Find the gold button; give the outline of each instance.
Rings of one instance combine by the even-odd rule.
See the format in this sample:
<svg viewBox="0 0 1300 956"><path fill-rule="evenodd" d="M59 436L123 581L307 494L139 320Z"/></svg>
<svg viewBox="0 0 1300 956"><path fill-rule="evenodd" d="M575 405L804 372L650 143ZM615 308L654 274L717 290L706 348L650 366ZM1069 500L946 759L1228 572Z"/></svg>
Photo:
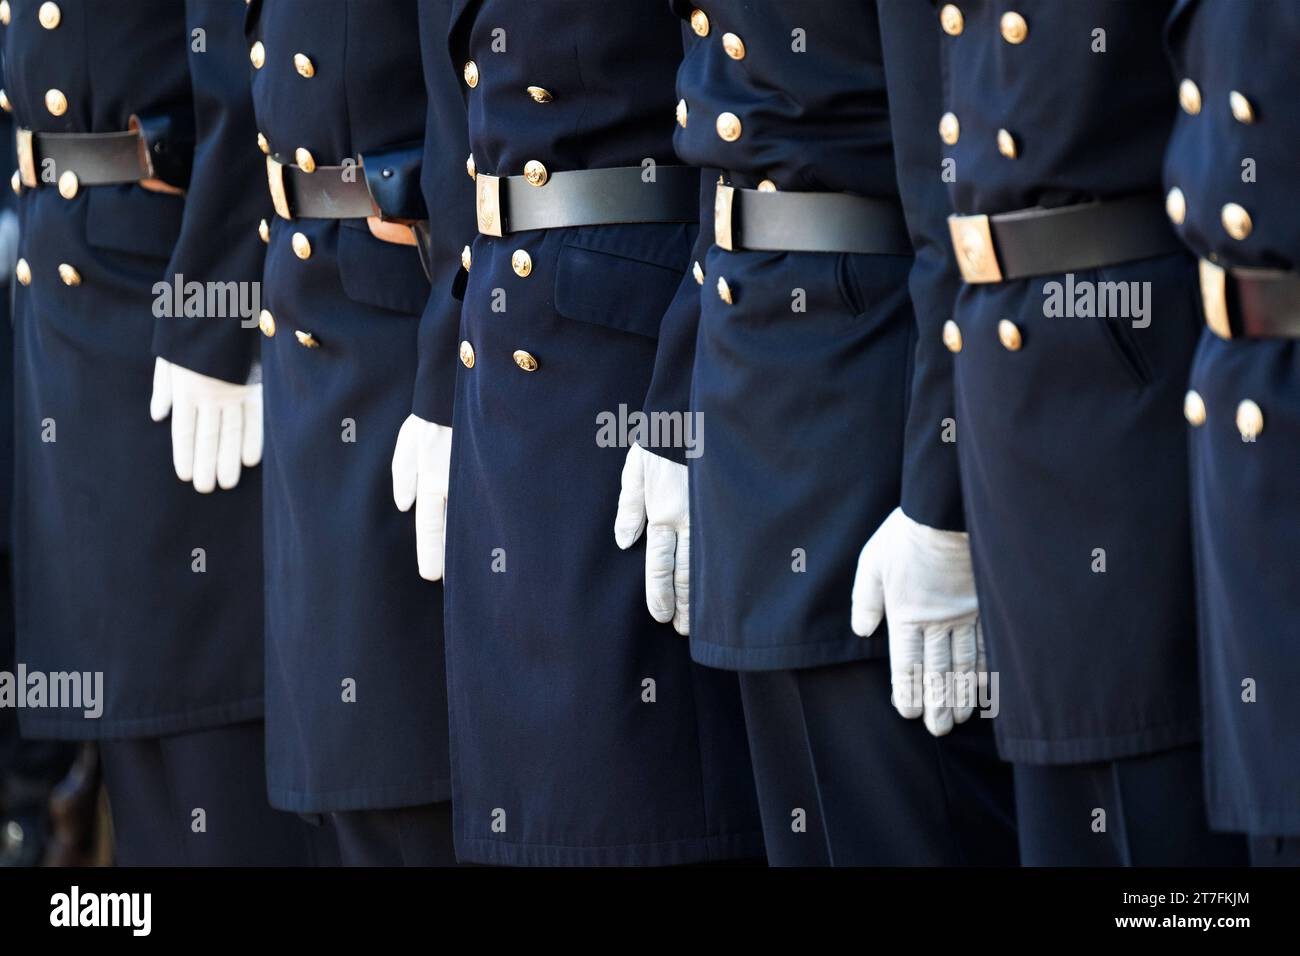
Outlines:
<svg viewBox="0 0 1300 956"><path fill-rule="evenodd" d="M476 179L476 165L472 153L467 157L466 164L466 171L471 179Z"/></svg>
<svg viewBox="0 0 1300 956"><path fill-rule="evenodd" d="M471 344L467 341L461 341L459 349L459 354L460 360L466 368L473 368L475 364L475 353Z"/></svg>
<svg viewBox="0 0 1300 956"><path fill-rule="evenodd" d="M1012 11L1002 15L1000 22L1000 29L1003 39L1010 44L1020 44L1026 39L1028 31L1027 21L1020 13Z"/></svg>
<svg viewBox="0 0 1300 956"><path fill-rule="evenodd" d="M539 161L531 160L526 163L524 169L524 177L529 184L539 187L545 185L549 178L549 174L544 164Z"/></svg>
<svg viewBox="0 0 1300 956"><path fill-rule="evenodd" d="M552 93L546 89L539 86L528 86L526 90L530 97L538 104L544 104L552 102L554 98Z"/></svg>
<svg viewBox="0 0 1300 956"><path fill-rule="evenodd" d="M958 119L954 113L950 112L945 112L941 118L939 125L939 133L943 142L948 145L955 145L958 141L960 133L960 127Z"/></svg>
<svg viewBox="0 0 1300 956"><path fill-rule="evenodd" d="M1255 116L1252 104L1242 93L1234 90L1230 92L1230 105L1232 113L1235 119L1244 124L1254 123Z"/></svg>
<svg viewBox="0 0 1300 956"><path fill-rule="evenodd" d="M40 7L38 11L38 19L42 27L48 30L53 30L57 28L61 21L61 11L58 5L53 2L44 2Z"/></svg>
<svg viewBox="0 0 1300 956"><path fill-rule="evenodd" d="M1173 224L1180 225L1184 222L1186 214L1186 202L1185 197L1181 189L1173 186L1169 191L1166 197L1165 206L1167 215Z"/></svg>
<svg viewBox="0 0 1300 956"><path fill-rule="evenodd" d="M717 292L720 300L727 304L733 304L733 296L729 286L724 277L720 276L717 281Z"/></svg>
<svg viewBox="0 0 1300 956"><path fill-rule="evenodd" d="M265 48L263 43L259 40L251 46L249 55L250 61L254 69L260 70L263 66L265 62Z"/></svg>
<svg viewBox="0 0 1300 956"><path fill-rule="evenodd" d="M468 244L463 247L460 257L461 266L467 273L470 269L472 260L471 249Z"/></svg>
<svg viewBox="0 0 1300 956"><path fill-rule="evenodd" d="M315 74L315 69L314 64L310 58L304 54L300 53L296 53L293 57L293 62L296 72L301 76L305 78L312 78Z"/></svg>
<svg viewBox="0 0 1300 956"><path fill-rule="evenodd" d="M12 112L12 105L5 90L0 89L0 108L5 112Z"/></svg>
<svg viewBox="0 0 1300 956"><path fill-rule="evenodd" d="M46 92L44 99L47 110L54 116L61 116L66 112L68 104L65 94L57 89L51 89Z"/></svg>
<svg viewBox="0 0 1300 956"><path fill-rule="evenodd" d="M728 56L734 60L741 60L745 57L746 51L744 43L738 35L734 33L728 32L723 35L722 39L722 43L724 50Z"/></svg>
<svg viewBox="0 0 1300 956"><path fill-rule="evenodd" d="M304 147L300 147L295 150L295 161L299 168L305 173L311 173L315 171L316 167L316 162L311 152Z"/></svg>
<svg viewBox="0 0 1300 956"><path fill-rule="evenodd" d="M20 171L15 170L11 178L11 187L16 195L21 195L22 187Z"/></svg>
<svg viewBox="0 0 1300 956"><path fill-rule="evenodd" d="M998 336L1003 347L1009 351L1018 351L1022 346L1022 338L1020 330L1012 321L1004 319L998 323Z"/></svg>
<svg viewBox="0 0 1300 956"><path fill-rule="evenodd" d="M11 18L11 10L9 0L0 0L0 25L9 25Z"/></svg>
<svg viewBox="0 0 1300 956"><path fill-rule="evenodd" d="M1185 418L1193 427L1200 427L1206 420L1206 409L1203 399L1196 390L1189 390L1185 393L1183 410Z"/></svg>
<svg viewBox="0 0 1300 956"><path fill-rule="evenodd" d="M263 133L259 132L257 135L257 143L260 150L265 154L269 154L270 152L269 143L266 137Z"/></svg>
<svg viewBox="0 0 1300 956"><path fill-rule="evenodd" d="M1252 441L1261 433L1264 423L1262 411L1254 401L1248 399L1241 402L1238 406L1236 414L1236 424L1243 440Z"/></svg>
<svg viewBox="0 0 1300 956"><path fill-rule="evenodd" d="M1221 216L1222 225L1230 236L1237 240L1243 240L1249 236L1253 227L1251 216L1243 207L1235 203L1229 203L1222 207Z"/></svg>
<svg viewBox="0 0 1300 956"><path fill-rule="evenodd" d="M303 260L309 259L312 253L312 247L309 239L303 232L295 232L291 239L291 246L294 253L297 257Z"/></svg>
<svg viewBox="0 0 1300 956"><path fill-rule="evenodd" d="M58 190L61 196L67 200L71 200L78 194L79 188L79 180L75 172L68 170L61 174L57 183Z"/></svg>
<svg viewBox="0 0 1300 956"><path fill-rule="evenodd" d="M997 135L997 146L1000 153L1005 157L1015 159L1018 154L1018 150L1016 141L1013 135L1007 129L999 129Z"/></svg>
<svg viewBox="0 0 1300 956"><path fill-rule="evenodd" d="M943 342L950 352L957 353L961 351L962 347L962 338L960 330L958 326L954 320L949 319L943 324L942 337Z"/></svg>
<svg viewBox="0 0 1300 956"><path fill-rule="evenodd" d="M742 129L740 120L733 112L723 112L718 117L716 123L716 130L719 137L727 142L733 142L740 138Z"/></svg>
<svg viewBox="0 0 1300 956"><path fill-rule="evenodd" d="M475 88L478 84L479 80L479 72L477 64L472 59L465 63L463 70L463 75L465 83L471 88Z"/></svg>
<svg viewBox="0 0 1300 956"><path fill-rule="evenodd" d="M964 17L961 11L956 5L950 3L944 5L940 11L940 19L942 28L947 35L956 36L961 34L964 28Z"/></svg>
<svg viewBox="0 0 1300 956"><path fill-rule="evenodd" d="M688 114L688 107L684 98L678 101L676 108L676 121L680 127L684 128L687 126Z"/></svg>
<svg viewBox="0 0 1300 956"><path fill-rule="evenodd" d="M693 264L692 269L692 273L693 277L697 283L702 286L704 283L705 275L700 263L697 259Z"/></svg>
<svg viewBox="0 0 1300 956"><path fill-rule="evenodd" d="M537 361L533 355L526 351L522 350L515 350L512 356L517 367L526 372L533 372L537 370L539 366Z"/></svg>
<svg viewBox="0 0 1300 956"><path fill-rule="evenodd" d="M80 285L82 280L79 271L74 267L67 263L61 263L58 267L58 273L62 282L67 286L72 287Z"/></svg>
<svg viewBox="0 0 1300 956"><path fill-rule="evenodd" d="M309 332L301 330L295 330L295 337L299 344L306 348L311 349L319 348L320 342Z"/></svg>
<svg viewBox="0 0 1300 956"><path fill-rule="evenodd" d="M25 258L21 258L17 260L15 267L15 274L20 284L24 286L30 285L31 279L31 270L29 264Z"/></svg>
<svg viewBox="0 0 1300 956"><path fill-rule="evenodd" d="M530 255L524 250L520 249L515 251L512 256L511 263L513 271L520 277L526 277L531 273L532 267L532 263Z"/></svg>
<svg viewBox="0 0 1300 956"><path fill-rule="evenodd" d="M266 310L262 310L259 315L259 320L258 325L263 335L269 338L274 336L276 330L274 317L270 311Z"/></svg>
<svg viewBox="0 0 1300 956"><path fill-rule="evenodd" d="M777 192L777 187L773 180L769 179L764 179L758 183L757 190L764 192Z"/></svg>
<svg viewBox="0 0 1300 956"><path fill-rule="evenodd" d="M267 220L264 218L260 220L258 227L258 234L261 240L265 243L269 243L269 225Z"/></svg>
<svg viewBox="0 0 1300 956"><path fill-rule="evenodd" d="M1200 91L1196 83L1189 79L1184 79L1180 82L1178 92L1180 105L1185 112L1190 115L1196 115L1200 113L1202 104Z"/></svg>
<svg viewBox="0 0 1300 956"><path fill-rule="evenodd" d="M710 28L710 22L708 16L703 10L696 8L690 13L690 25L695 34L700 37L705 37L709 34Z"/></svg>

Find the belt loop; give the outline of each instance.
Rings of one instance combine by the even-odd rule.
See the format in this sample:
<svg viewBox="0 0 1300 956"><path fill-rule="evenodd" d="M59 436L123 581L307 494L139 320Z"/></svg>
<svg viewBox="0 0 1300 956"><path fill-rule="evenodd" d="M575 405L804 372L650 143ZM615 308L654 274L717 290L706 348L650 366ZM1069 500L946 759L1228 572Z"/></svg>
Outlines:
<svg viewBox="0 0 1300 956"><path fill-rule="evenodd" d="M267 180L270 193L276 214L287 221L293 218L287 198L285 187L284 166L272 156L268 155L266 159Z"/></svg>
<svg viewBox="0 0 1300 956"><path fill-rule="evenodd" d="M1200 287L1204 318L1209 329L1222 339L1231 339L1232 335L1228 312L1226 283L1227 274L1224 268L1206 259L1200 259L1199 264Z"/></svg>
<svg viewBox="0 0 1300 956"><path fill-rule="evenodd" d="M968 285L1003 282L1003 275L993 241L989 215L979 214L965 216L953 215L948 218L951 237L956 260L964 280Z"/></svg>
<svg viewBox="0 0 1300 956"><path fill-rule="evenodd" d="M714 223L714 242L718 247L728 251L733 251L733 219L734 187L725 185L720 175L715 194Z"/></svg>

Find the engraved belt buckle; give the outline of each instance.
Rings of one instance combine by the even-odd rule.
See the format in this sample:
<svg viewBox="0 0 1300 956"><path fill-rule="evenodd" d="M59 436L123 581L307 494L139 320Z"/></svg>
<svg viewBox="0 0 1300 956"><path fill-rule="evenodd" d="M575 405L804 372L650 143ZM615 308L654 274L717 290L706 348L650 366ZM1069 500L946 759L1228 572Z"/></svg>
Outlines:
<svg viewBox="0 0 1300 956"><path fill-rule="evenodd" d="M293 218L286 194L285 186L284 165L269 155L266 158L266 165L268 186L276 214L287 221Z"/></svg>
<svg viewBox="0 0 1300 956"><path fill-rule="evenodd" d="M1199 277L1204 318L1211 331L1221 338L1228 339L1232 338L1228 309L1226 283L1227 276L1225 268L1202 258L1199 263Z"/></svg>
<svg viewBox="0 0 1300 956"><path fill-rule="evenodd" d="M475 177L477 229L480 234L498 237L503 236L503 221L501 213L500 192L500 177L479 172Z"/></svg>
<svg viewBox="0 0 1300 956"><path fill-rule="evenodd" d="M735 188L726 184L719 178L715 194L714 219L714 241L717 246L728 251L733 251L733 240L732 219Z"/></svg>
<svg viewBox="0 0 1300 956"><path fill-rule="evenodd" d="M35 188L38 184L33 144L33 133L30 129L18 128L15 132L15 143L21 182L26 187Z"/></svg>
<svg viewBox="0 0 1300 956"><path fill-rule="evenodd" d="M983 284L1003 281L1003 275L993 242L990 220L986 214L964 216L952 215L948 220L955 257L964 280L967 284Z"/></svg>

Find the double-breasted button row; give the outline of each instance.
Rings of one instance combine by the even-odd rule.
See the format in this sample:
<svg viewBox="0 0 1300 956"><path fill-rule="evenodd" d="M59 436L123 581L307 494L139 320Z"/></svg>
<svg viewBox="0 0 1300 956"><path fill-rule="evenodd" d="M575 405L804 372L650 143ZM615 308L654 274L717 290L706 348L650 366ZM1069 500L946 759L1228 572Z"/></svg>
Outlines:
<svg viewBox="0 0 1300 956"><path fill-rule="evenodd" d="M1238 203L1227 203L1220 210L1221 225L1229 236L1237 240L1244 240L1253 232L1253 221L1249 212ZM1187 211L1187 203L1186 196L1180 188L1176 186L1170 189L1165 198L1165 212L1173 224L1181 225L1185 222Z"/></svg>
<svg viewBox="0 0 1300 956"><path fill-rule="evenodd" d="M1263 432L1264 418L1262 410L1256 402L1250 399L1245 399L1238 404L1235 415L1235 424L1243 441L1253 441ZM1194 427L1199 427L1205 424L1207 417L1207 409L1203 397L1193 388L1185 393L1183 409L1186 420Z"/></svg>
<svg viewBox="0 0 1300 956"><path fill-rule="evenodd" d="M1004 319L998 322L997 330L999 342L1008 351L1019 351L1023 345L1023 337L1020 329L1015 323L1008 319ZM955 320L949 319L944 324L942 330L942 340L946 348L954 354L960 352L963 347L963 339L961 330Z"/></svg>
<svg viewBox="0 0 1300 956"><path fill-rule="evenodd" d="M1192 116L1200 115L1203 105L1202 94L1197 84L1189 78L1184 78L1180 83L1178 89L1179 104L1185 113ZM1254 105L1244 94L1236 90L1231 90L1228 97L1228 107L1234 119L1243 124L1252 124L1256 117Z"/></svg>
<svg viewBox="0 0 1300 956"><path fill-rule="evenodd" d="M1028 23L1023 15L1016 11L1007 11L1000 17L999 28L1002 39L1010 45L1024 44L1029 32ZM939 14L940 25L944 33L956 37L964 33L965 23L963 12L956 4L948 3L941 6ZM1010 159L1018 158L1020 151L1019 139L1008 129L1002 128L997 131L996 144L999 154ZM960 134L960 126L957 116L951 112L947 112L940 118L939 133L944 144L951 146L957 144Z"/></svg>
<svg viewBox="0 0 1300 956"><path fill-rule="evenodd" d="M82 279L81 275L75 267L68 263L60 263L57 268L57 272L61 281L65 286L72 287L80 286ZM19 284L25 287L31 284L33 274L30 263L24 258L19 258L15 264L14 274Z"/></svg>
<svg viewBox="0 0 1300 956"><path fill-rule="evenodd" d="M268 338L274 337L276 333L276 321L270 310L262 309L259 315L258 326L263 335ZM320 348L320 342L312 332L304 330L295 330L294 335L298 344L308 349L316 349Z"/></svg>
<svg viewBox="0 0 1300 956"><path fill-rule="evenodd" d="M512 354L512 358L516 366L524 372L533 372L538 370L540 366L536 358L529 352L525 350L515 350ZM460 361L465 368L470 369L474 368L477 360L475 349L469 341L465 340L460 343L459 350Z"/></svg>
<svg viewBox="0 0 1300 956"><path fill-rule="evenodd" d="M735 142L742 136L743 126L738 114L731 111L722 111L715 120L715 131L719 138L726 142ZM724 53L730 58L737 61L743 60L747 54L747 49L743 40L738 34L728 31L723 34L720 40ZM709 36L711 32L711 25L708 15L702 10L696 7L690 15L689 21L694 33L701 38ZM677 124L683 128L687 127L689 116L688 102L684 99L680 99L676 106L675 117Z"/></svg>

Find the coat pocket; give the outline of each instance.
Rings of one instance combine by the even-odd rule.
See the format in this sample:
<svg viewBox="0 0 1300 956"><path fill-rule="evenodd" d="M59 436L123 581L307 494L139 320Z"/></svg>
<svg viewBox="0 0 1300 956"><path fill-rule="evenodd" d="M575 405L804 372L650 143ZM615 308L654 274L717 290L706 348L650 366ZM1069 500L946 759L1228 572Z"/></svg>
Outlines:
<svg viewBox="0 0 1300 956"><path fill-rule="evenodd" d="M364 220L342 220L339 227L338 244L338 268L343 291L350 299L368 305L414 316L421 315L430 294L430 285L421 263L418 247L385 242L371 235Z"/></svg>
<svg viewBox="0 0 1300 956"><path fill-rule="evenodd" d="M88 244L101 249L164 260L170 259L180 233L185 204L182 196L152 192L136 186L100 186L87 189L86 238Z"/></svg>

